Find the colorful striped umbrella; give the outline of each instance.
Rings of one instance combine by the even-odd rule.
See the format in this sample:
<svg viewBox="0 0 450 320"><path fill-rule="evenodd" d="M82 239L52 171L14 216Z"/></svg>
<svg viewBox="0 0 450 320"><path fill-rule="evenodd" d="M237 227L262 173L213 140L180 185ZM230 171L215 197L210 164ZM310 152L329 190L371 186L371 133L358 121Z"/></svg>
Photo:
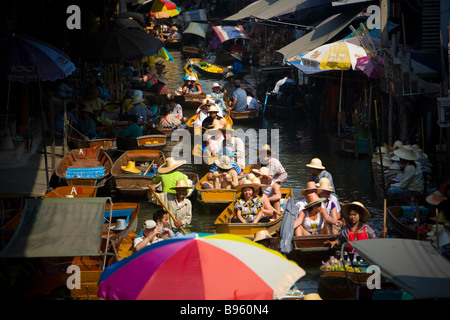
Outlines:
<svg viewBox="0 0 450 320"><path fill-rule="evenodd" d="M175 3L170 1L164 0L155 0L151 8L150 13L152 17L161 18L167 18L175 16L179 14L180 14L181 10Z"/></svg>
<svg viewBox="0 0 450 320"><path fill-rule="evenodd" d="M188 235L164 240L148 246L127 258L117 262L105 269L101 276L98 294L100 298L110 300L215 300L259 299L270 300L274 298L281 298L298 279L305 275L305 271L294 262L286 259L283 255L245 238L229 234L207 234L193 233Z"/></svg>

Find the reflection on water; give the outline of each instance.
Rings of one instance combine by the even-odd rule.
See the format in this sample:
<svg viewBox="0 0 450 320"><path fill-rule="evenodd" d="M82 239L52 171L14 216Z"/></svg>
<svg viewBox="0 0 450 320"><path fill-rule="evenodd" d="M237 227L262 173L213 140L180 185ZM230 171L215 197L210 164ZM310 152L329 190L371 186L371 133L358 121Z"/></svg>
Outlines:
<svg viewBox="0 0 450 320"><path fill-rule="evenodd" d="M326 135L312 119L306 115L300 119L280 121L276 119L257 120L250 123L235 123L234 128L279 129L279 153L278 157L288 174L287 180L283 183L283 187L293 188L295 199L300 199L299 191L304 188L310 175L309 168L305 166L315 157L320 158L327 171L332 174L337 194L343 203L358 201L364 204L371 214L370 225L379 234L383 221L383 212L372 187L371 164L368 158L356 158L352 155L342 154L338 152L337 142L329 139ZM193 217L191 226L187 229L194 232L214 232L214 220L220 213L222 209L216 208L209 210L204 210L197 202L193 200ZM313 261L297 261L308 273L298 282L297 286L306 293L317 292L317 282L320 274L318 269L321 263L320 259ZM168 87L171 94L182 84L184 72L183 67L186 62L178 51L170 51L175 62L165 62L167 66L169 82ZM143 221L151 218L157 206L148 203L146 199L141 201L141 207L138 227L142 226ZM196 171L200 178L206 173L207 167L192 164L183 166L183 171ZM218 80L205 78L199 74L199 80L205 93L212 92L212 84ZM253 81L250 74L242 81L247 85L252 85ZM196 110L183 110L185 116L190 117ZM270 143L270 134L267 139ZM223 81L218 81L223 85Z"/></svg>

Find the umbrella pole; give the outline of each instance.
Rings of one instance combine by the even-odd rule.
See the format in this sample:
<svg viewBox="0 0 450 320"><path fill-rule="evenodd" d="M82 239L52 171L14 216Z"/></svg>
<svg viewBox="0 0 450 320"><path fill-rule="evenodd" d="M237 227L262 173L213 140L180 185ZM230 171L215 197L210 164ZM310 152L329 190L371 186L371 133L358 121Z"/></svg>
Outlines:
<svg viewBox="0 0 450 320"><path fill-rule="evenodd" d="M343 78L343 70L341 70L340 88L339 101L338 121L338 139L340 139L340 123L339 119L341 111L342 92Z"/></svg>
<svg viewBox="0 0 450 320"><path fill-rule="evenodd" d="M48 166L47 152L46 145L45 137L44 116L44 111L42 99L42 91L40 78L39 71L39 67L37 66L36 65L37 69L38 81L40 106L42 135L42 142L44 151L45 171L47 189L47 193L49 191L50 187L49 187Z"/></svg>

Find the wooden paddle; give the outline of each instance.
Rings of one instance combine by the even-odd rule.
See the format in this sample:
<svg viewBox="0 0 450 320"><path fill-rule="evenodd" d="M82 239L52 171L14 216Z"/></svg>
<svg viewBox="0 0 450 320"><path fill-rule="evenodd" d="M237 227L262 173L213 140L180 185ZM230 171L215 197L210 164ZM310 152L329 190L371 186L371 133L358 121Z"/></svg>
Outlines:
<svg viewBox="0 0 450 320"><path fill-rule="evenodd" d="M177 220L171 212L160 198L157 193L156 191L151 188L150 189L155 196L158 200L159 202L164 208L168 213L175 223ZM184 230L182 226L179 226L178 229L185 235L187 234L185 230Z"/></svg>
<svg viewBox="0 0 450 320"><path fill-rule="evenodd" d="M386 213L387 209L387 200L388 199L384 198L383 211L383 229L387 228L386 227L386 215L387 211Z"/></svg>
<svg viewBox="0 0 450 320"><path fill-rule="evenodd" d="M144 173L143 175L145 176L154 163L155 161L155 159L153 159L153 160L150 165L149 165L147 169Z"/></svg>

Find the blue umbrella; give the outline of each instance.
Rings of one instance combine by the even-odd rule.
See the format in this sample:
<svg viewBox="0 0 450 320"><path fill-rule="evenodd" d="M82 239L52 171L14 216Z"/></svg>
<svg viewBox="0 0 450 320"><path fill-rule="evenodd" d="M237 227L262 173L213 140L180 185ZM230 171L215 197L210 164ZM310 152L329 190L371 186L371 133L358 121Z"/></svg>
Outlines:
<svg viewBox="0 0 450 320"><path fill-rule="evenodd" d="M53 81L64 78L71 74L75 69L75 65L70 61L66 54L49 44L37 39L27 36L14 34L10 36L0 38L0 46L3 50L0 50L1 73L6 75L10 81L16 81L24 83L29 82L35 82L39 79L43 81Z"/></svg>

